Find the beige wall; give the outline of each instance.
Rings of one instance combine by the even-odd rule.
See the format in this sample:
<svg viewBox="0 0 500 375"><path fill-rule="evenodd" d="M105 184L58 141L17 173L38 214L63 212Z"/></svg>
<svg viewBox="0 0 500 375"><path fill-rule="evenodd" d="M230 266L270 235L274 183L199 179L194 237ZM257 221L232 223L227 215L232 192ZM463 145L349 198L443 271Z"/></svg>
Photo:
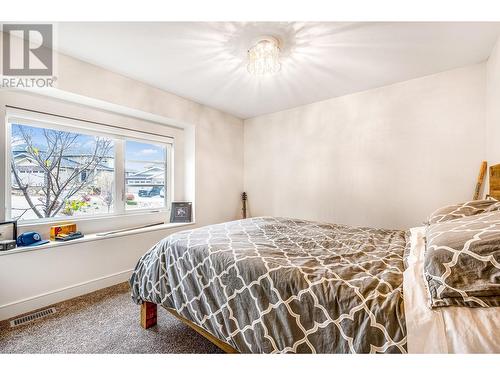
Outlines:
<svg viewBox="0 0 500 375"><path fill-rule="evenodd" d="M490 165L496 164L500 163L500 40L498 40L491 53L486 65L486 141L487 159Z"/></svg>
<svg viewBox="0 0 500 375"><path fill-rule="evenodd" d="M70 95L94 99L120 107L170 119L173 124L184 127L184 150L175 157L184 158L184 171L183 194L176 191L175 196L196 201L196 226L229 221L239 218L240 208L240 194L243 188L243 122L238 118L193 102L120 75L63 55L58 55L58 89ZM139 257L158 241L174 231L190 228L166 229L60 247L4 255L0 256L0 320L62 300L127 280ZM3 109L6 103L0 103Z"/></svg>
<svg viewBox="0 0 500 375"><path fill-rule="evenodd" d="M266 215L294 217L346 224L393 228L406 228L420 224L431 211L440 206L471 198L479 163L485 156L485 64L479 64L304 106L247 120L244 127L245 158L245 189L248 193L250 213L255 216Z"/></svg>

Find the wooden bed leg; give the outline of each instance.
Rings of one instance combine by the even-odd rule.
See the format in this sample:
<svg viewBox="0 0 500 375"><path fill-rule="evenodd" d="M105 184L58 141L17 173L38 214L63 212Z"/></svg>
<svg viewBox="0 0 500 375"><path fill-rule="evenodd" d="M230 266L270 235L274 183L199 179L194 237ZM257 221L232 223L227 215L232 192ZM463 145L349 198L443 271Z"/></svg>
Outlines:
<svg viewBox="0 0 500 375"><path fill-rule="evenodd" d="M149 302L143 302L141 306L141 324L142 328L147 329L157 324L157 305L153 303Z"/></svg>

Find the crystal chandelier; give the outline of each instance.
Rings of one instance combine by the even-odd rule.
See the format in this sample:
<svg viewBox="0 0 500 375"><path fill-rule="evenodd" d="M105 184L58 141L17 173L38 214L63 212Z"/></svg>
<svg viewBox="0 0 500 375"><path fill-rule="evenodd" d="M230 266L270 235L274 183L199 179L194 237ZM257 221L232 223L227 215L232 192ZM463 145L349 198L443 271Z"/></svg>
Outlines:
<svg viewBox="0 0 500 375"><path fill-rule="evenodd" d="M277 39L273 37L261 37L257 43L248 50L248 64L247 66L248 72L254 75L264 75L277 73L281 67L279 60L279 55L280 51L279 47L279 43Z"/></svg>

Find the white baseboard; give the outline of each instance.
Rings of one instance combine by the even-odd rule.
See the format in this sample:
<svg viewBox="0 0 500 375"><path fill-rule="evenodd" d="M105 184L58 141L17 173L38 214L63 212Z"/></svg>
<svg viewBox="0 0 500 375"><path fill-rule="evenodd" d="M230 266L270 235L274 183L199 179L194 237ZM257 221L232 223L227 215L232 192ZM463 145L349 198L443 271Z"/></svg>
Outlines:
<svg viewBox="0 0 500 375"><path fill-rule="evenodd" d="M84 282L72 285L66 287L51 291L31 297L16 301L0 306L0 321L28 312L51 305L52 304L76 297L104 288L121 283L128 280L133 270L130 269Z"/></svg>

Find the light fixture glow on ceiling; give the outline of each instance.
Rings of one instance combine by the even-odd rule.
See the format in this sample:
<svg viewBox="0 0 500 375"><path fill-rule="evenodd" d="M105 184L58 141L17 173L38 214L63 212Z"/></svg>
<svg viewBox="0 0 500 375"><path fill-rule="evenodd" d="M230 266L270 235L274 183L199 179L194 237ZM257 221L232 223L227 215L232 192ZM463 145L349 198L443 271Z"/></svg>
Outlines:
<svg viewBox="0 0 500 375"><path fill-rule="evenodd" d="M282 68L279 59L280 50L279 47L279 43L277 39L273 37L261 37L255 45L248 50L248 63L247 68L248 72L254 75L265 75L277 73Z"/></svg>

